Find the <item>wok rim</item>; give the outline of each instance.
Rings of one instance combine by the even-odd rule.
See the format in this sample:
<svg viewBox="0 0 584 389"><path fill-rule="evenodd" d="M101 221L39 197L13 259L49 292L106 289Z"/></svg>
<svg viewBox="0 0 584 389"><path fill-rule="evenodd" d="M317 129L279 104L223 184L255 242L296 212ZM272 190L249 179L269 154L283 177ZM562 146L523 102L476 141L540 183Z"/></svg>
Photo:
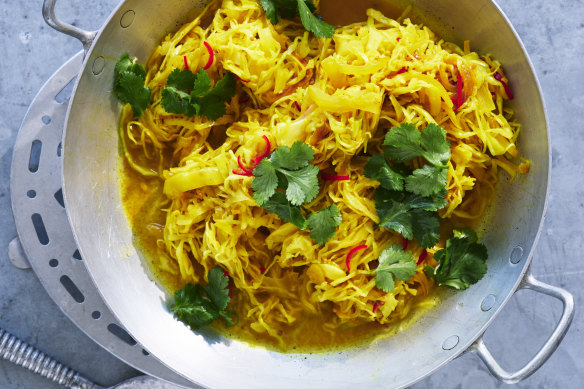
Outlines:
<svg viewBox="0 0 584 389"><path fill-rule="evenodd" d="M439 363L424 371L417 377L401 387L412 385L431 375L442 368L454 359L467 352L472 351L472 347L488 328L504 308L520 286L529 270L537 244L541 236L549 203L549 197L552 171L551 167L552 155L548 115L546 106L540 82L530 57L521 39L510 20L495 0L487 0L494 7L509 29L520 47L530 71L541 108L547 140L547 172L545 182L545 190L539 223L533 241L521 262L521 270L512 287L482 326L472 331L476 333L469 340L458 346L457 350L442 358ZM68 149L67 135L69 131L71 113L82 77L89 65L90 60L93 56L94 50L101 40L103 32L113 22L116 15L124 7L128 0L123 0L114 8L102 26L96 32L95 37L88 47L81 67L73 88L65 119L65 125L63 131L63 155L67 154ZM91 265L84 261L89 274L99 294L114 316L126 327L124 319L111 304L109 299L98 285ZM66 210L70 209L71 201L67 184L68 180L65 174L65 169L61 169L60 173L63 184L63 198ZM159 358L154 352L149 354L162 364L194 384L208 387L201 383L194 380ZM76 226L68 210L67 216L76 242L83 258L88 257L83 254L83 245L78 237ZM137 337L128 329L129 334L141 344L145 344L141 337Z"/></svg>

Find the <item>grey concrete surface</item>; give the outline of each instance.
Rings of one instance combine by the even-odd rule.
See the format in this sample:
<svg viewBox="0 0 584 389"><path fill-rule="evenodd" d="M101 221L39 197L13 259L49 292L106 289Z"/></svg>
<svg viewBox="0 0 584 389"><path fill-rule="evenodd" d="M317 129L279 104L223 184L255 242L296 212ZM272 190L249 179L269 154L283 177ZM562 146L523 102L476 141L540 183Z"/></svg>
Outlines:
<svg viewBox="0 0 584 389"><path fill-rule="evenodd" d="M584 65L584 0L498 0L500 5L520 35L533 62L542 87L548 111L553 153L551 193L548 213L532 266L535 277L547 283L565 288L574 294L576 305L576 314L571 329L556 352L538 372L515 386L519 388L584 388L584 326L580 309L584 291L584 263L582 259L584 228L584 164L581 150L584 146L584 134L579 114L584 111ZM54 31L44 24L41 15L41 1L14 1L0 0L0 221L0 327L8 330L68 364L101 385L110 385L139 373L118 360L92 341L65 317L48 296L32 271L15 269L10 263L7 254L8 243L16 234L10 206L9 179L12 146L26 109L41 86L58 67L82 48L78 42ZM485 341L496 357L505 367L518 368L541 346L557 321L562 308L557 301L525 290L514 297L486 333ZM491 376L478 357L473 354L465 354L418 384L413 388L501 388L505 386ZM79 0L60 0L56 11L62 19L89 30L98 29L119 0L101 0L90 2ZM39 377L5 361L0 361L0 389L59 388Z"/></svg>

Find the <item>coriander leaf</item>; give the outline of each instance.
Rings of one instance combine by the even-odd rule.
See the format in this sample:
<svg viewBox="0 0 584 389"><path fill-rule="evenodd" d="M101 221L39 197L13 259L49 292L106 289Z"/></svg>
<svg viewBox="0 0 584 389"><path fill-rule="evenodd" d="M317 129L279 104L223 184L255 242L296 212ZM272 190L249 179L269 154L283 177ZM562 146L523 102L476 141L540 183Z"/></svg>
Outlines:
<svg viewBox="0 0 584 389"><path fill-rule="evenodd" d="M253 171L254 177L251 184L252 189L254 190L253 197L258 205L263 206L269 198L273 196L278 186L278 178L276 174L276 169L270 160L266 158L261 161Z"/></svg>
<svg viewBox="0 0 584 389"><path fill-rule="evenodd" d="M273 25L275 25L279 22L280 16L275 3L273 0L260 0L260 4L264 10L266 14L266 15Z"/></svg>
<svg viewBox="0 0 584 389"><path fill-rule="evenodd" d="M208 278L209 284L205 287L205 291L218 310L221 311L225 309L227 305L230 300L228 287L229 285L229 278L221 267L215 267L208 272Z"/></svg>
<svg viewBox="0 0 584 389"><path fill-rule="evenodd" d="M193 84L190 84L193 86L192 89L191 97L199 97L203 96L207 94L211 88L211 83L210 78L207 72L203 69L201 69L198 74L197 74Z"/></svg>
<svg viewBox="0 0 584 389"><path fill-rule="evenodd" d="M313 14L309 7L304 0L297 0L298 10L302 23L306 30L313 32L317 38L332 38L334 33L334 27L326 23Z"/></svg>
<svg viewBox="0 0 584 389"><path fill-rule="evenodd" d="M146 72L144 67L136 63L137 59L136 57L130 57L129 53L124 53L121 57L116 63L114 70L115 76L124 72L129 72L134 74L144 79L145 81Z"/></svg>
<svg viewBox="0 0 584 389"><path fill-rule="evenodd" d="M195 330L211 323L219 317L219 313L211 300L204 295L204 290L200 285L186 284L183 290L178 290L174 296L174 305L171 309L175 317L186 324L192 329Z"/></svg>
<svg viewBox="0 0 584 389"><path fill-rule="evenodd" d="M288 146L280 146L274 151L270 157L270 159L276 167L291 170L299 169L308 165L314 158L314 149L309 145L300 141L296 141L290 149Z"/></svg>
<svg viewBox="0 0 584 389"><path fill-rule="evenodd" d="M325 37L332 38L334 31L334 27L322 21L318 15L313 14L317 8L311 0L260 0L260 4L264 10L268 18L272 24L276 25L279 21L281 17L288 19L293 19L298 16L300 16L302 23L306 30L311 31L319 38Z"/></svg>
<svg viewBox="0 0 584 389"><path fill-rule="evenodd" d="M391 209L393 202L404 202L405 196L405 192L387 190L381 187L376 189L374 198L375 198L377 214L382 221L389 209Z"/></svg>
<svg viewBox="0 0 584 389"><path fill-rule="evenodd" d="M421 138L421 134L413 124L409 123L405 123L398 127L393 127L386 133L383 145L386 146L384 153L387 159L399 162L406 162L422 155L422 150L419 144Z"/></svg>
<svg viewBox="0 0 584 389"><path fill-rule="evenodd" d="M288 200L294 205L300 205L304 203L312 201L318 195L319 189L318 178L319 168L313 165L309 165L297 170L278 169L278 172L284 175L287 181L286 196Z"/></svg>
<svg viewBox="0 0 584 389"><path fill-rule="evenodd" d="M434 255L434 259L439 262L435 269L428 265L424 270L428 276L435 278L438 285L445 285L459 290L466 289L472 284L476 283L486 274L487 268L486 261L488 257L486 246L477 242L476 233L468 228L462 231L454 231L454 236L446 241L446 248L437 251Z"/></svg>
<svg viewBox="0 0 584 389"><path fill-rule="evenodd" d="M287 200L293 205L300 205L306 202L310 202L317 196L319 191L318 176L319 168L308 163L314 157L314 152L310 146L301 142L297 142L290 148L287 146L281 146L272 152L268 158L264 158L254 170L254 176L256 176L252 182L252 189L261 193L254 192L254 197L260 206L271 196L274 194L277 188L285 188ZM260 182L255 182L258 177Z"/></svg>
<svg viewBox="0 0 584 389"><path fill-rule="evenodd" d="M421 168L416 170L409 176L405 178L405 186L407 191L423 196L430 196L440 192L445 188L448 180L448 170L443 167L438 167L431 165L426 165Z"/></svg>
<svg viewBox="0 0 584 389"><path fill-rule="evenodd" d="M280 146L267 157L263 159L253 171L254 176L251 186L254 191L253 196L256 202L270 212L277 214L282 220L292 223L300 229L311 229L310 235L318 244L324 244L335 234L336 228L341 222L341 217L337 207L333 205L316 213L305 216L299 206L315 199L319 192L318 175L319 171L318 167L308 163L314 159L314 151L310 145L295 141L291 148L287 146Z"/></svg>
<svg viewBox="0 0 584 389"><path fill-rule="evenodd" d="M234 75L229 72L224 75L222 79L218 81L214 87L207 95L215 96L225 101L230 100L234 96L236 92L235 88L236 84L236 80ZM207 73L202 68L201 73ZM207 76L208 79L208 73Z"/></svg>
<svg viewBox="0 0 584 389"><path fill-rule="evenodd" d="M394 278L403 281L409 280L416 273L416 264L411 253L404 251L400 245L392 245L382 251L378 260L380 265L374 270L376 286L380 289L387 293L391 292L395 286Z"/></svg>
<svg viewBox="0 0 584 389"><path fill-rule="evenodd" d="M420 142L420 144L423 150L423 155L426 160L435 166L443 165L447 164L451 156L450 149L450 144L446 139L446 131L436 124L431 122L422 132Z"/></svg>
<svg viewBox="0 0 584 389"><path fill-rule="evenodd" d="M439 240L440 236L438 231L440 220L437 213L424 210L423 207L428 204L429 200L425 200L422 197L401 192L386 190L382 188L377 188L375 195L377 213L380 219L379 226L398 232L405 238L410 239L416 238L421 246L425 248L433 247Z"/></svg>
<svg viewBox="0 0 584 389"><path fill-rule="evenodd" d="M114 70L114 91L119 100L124 103L129 103L133 109L134 118L140 117L150 102L151 90L144 86L146 75L145 68L136 63L137 58L130 57L128 53L124 53L116 63Z"/></svg>
<svg viewBox="0 0 584 389"><path fill-rule="evenodd" d="M470 243L474 243L478 242L478 238L476 232L473 230L469 228L465 228L462 230L453 230L453 236L456 238L464 239L468 239Z"/></svg>
<svg viewBox="0 0 584 389"><path fill-rule="evenodd" d="M194 107L191 106L191 102L188 94L173 87L167 87L162 91L161 105L168 113L185 114L189 116L194 115Z"/></svg>
<svg viewBox="0 0 584 389"><path fill-rule="evenodd" d="M436 212L431 212L420 209L411 209L410 212L412 219L413 232L420 246L424 248L430 248L435 246L439 242L440 238L439 228L440 224L440 218Z"/></svg>
<svg viewBox="0 0 584 389"><path fill-rule="evenodd" d="M122 72L116 84L115 91L119 100L125 103L129 103L131 105L133 112L135 118L142 116L144 110L150 104L151 90L148 88L144 87L144 79L134 73L128 72Z"/></svg>
<svg viewBox="0 0 584 389"><path fill-rule="evenodd" d="M388 293L392 291L395 287L395 283L393 275L391 272L378 272L375 276L375 281L377 288L378 288Z"/></svg>
<svg viewBox="0 0 584 389"><path fill-rule="evenodd" d="M211 120L215 120L226 113L225 103L233 97L235 93L235 78L232 73L228 73L216 84L214 88L206 93L202 93L206 86L210 85L210 80L206 71L202 69L201 70L195 84L195 89L191 95L191 99L200 105L200 110L198 111L198 115L203 115ZM202 94L202 97L197 99L197 93Z"/></svg>
<svg viewBox="0 0 584 389"><path fill-rule="evenodd" d="M198 76L191 71L186 69L182 70L177 68L178 69L174 69L168 77L166 83L167 87L172 87L184 91L188 91L192 90L198 77Z"/></svg>
<svg viewBox="0 0 584 389"><path fill-rule="evenodd" d="M278 5L278 9L282 18L289 19L293 19L298 16L299 16L299 12L298 5L296 0L277 0ZM302 0L307 4L311 10L313 13L315 10L314 4L309 0Z"/></svg>
<svg viewBox="0 0 584 389"><path fill-rule="evenodd" d="M208 278L210 283L204 288L199 285L188 284L182 289L175 292L174 299L171 310L176 318L188 325L191 329L195 330L207 325L219 318L223 317L228 325L232 325L233 321L230 316L230 312L225 310L230 300L228 287L229 279L220 267L215 267L209 271Z"/></svg>
<svg viewBox="0 0 584 389"><path fill-rule="evenodd" d="M169 113L185 114L187 116L204 116L211 120L215 120L226 113L225 102L232 98L235 93L235 79L233 73L227 73L211 90L211 82L208 74L203 68L196 74L189 70L183 70L175 69L170 75L167 80L167 85L162 93L161 105Z"/></svg>
<svg viewBox="0 0 584 389"><path fill-rule="evenodd" d="M381 154L377 154L369 158L368 157L368 162L364 169L364 175L369 178L379 181L382 187L386 189L398 191L403 190L404 177L389 166Z"/></svg>
<svg viewBox="0 0 584 389"><path fill-rule="evenodd" d="M376 204L377 212L380 217L379 226L398 232L406 239L414 239L414 227L410 207L406 204L393 200L388 200L381 204L378 201Z"/></svg>
<svg viewBox="0 0 584 389"><path fill-rule="evenodd" d="M310 229L310 236L317 243L322 245L335 235L336 229L341 223L342 220L341 215L336 204L333 204L328 207L308 216L308 226Z"/></svg>
<svg viewBox="0 0 584 389"><path fill-rule="evenodd" d="M450 143L446 139L446 131L436 124L431 123L421 132L416 129L415 125L409 123L405 123L398 127L392 127L386 134L383 145L387 146L385 150L385 156L390 160L401 162L406 162L419 156L423 156L428 162L437 167L446 165L450 157Z"/></svg>
<svg viewBox="0 0 584 389"><path fill-rule="evenodd" d="M263 204L263 208L269 212L274 213L284 221L292 223L297 227L302 230L306 229L308 226L308 221L302 213L300 207L291 205L286 198L285 194L281 192L277 192Z"/></svg>
<svg viewBox="0 0 584 389"><path fill-rule="evenodd" d="M404 200L411 208L418 209L422 209L426 211L436 211L444 207L448 204L446 197L447 192L446 188L442 188L439 192L433 195L428 197L422 196L415 194L409 194L405 196Z"/></svg>
<svg viewBox="0 0 584 389"><path fill-rule="evenodd" d="M204 116L211 120L215 120L222 116L226 114L225 101L220 98L220 97L212 95L208 95L196 100L195 100L197 105L200 107L197 113L200 116Z"/></svg>

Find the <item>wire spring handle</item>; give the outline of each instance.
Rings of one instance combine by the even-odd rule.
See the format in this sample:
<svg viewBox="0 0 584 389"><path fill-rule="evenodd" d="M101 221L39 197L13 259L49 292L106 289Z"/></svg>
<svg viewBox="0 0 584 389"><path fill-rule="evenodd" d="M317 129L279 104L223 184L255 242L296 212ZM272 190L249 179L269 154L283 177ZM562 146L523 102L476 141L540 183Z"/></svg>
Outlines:
<svg viewBox="0 0 584 389"><path fill-rule="evenodd" d="M58 384L74 389L98 389L99 387L83 377L74 370L68 367L11 334L0 328L0 357L21 366Z"/></svg>

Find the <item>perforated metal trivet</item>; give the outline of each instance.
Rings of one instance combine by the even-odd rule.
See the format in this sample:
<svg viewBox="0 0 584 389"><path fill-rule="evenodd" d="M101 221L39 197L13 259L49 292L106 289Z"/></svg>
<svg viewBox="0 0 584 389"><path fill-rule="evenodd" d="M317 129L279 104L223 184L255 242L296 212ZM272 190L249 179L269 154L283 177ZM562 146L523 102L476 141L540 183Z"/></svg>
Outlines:
<svg viewBox="0 0 584 389"><path fill-rule="evenodd" d="M62 163L61 141L69 99L73 84L82 64L83 53L79 53L61 67L42 87L29 108L16 139L11 170L11 194L14 217L19 238L9 244L9 253L12 263L19 267L30 265L51 297L65 314L85 333L104 348L123 361L142 372L182 386L193 387L189 382L166 367L153 357L127 333L106 306L89 275L77 248L67 217L63 202L61 177Z"/></svg>

